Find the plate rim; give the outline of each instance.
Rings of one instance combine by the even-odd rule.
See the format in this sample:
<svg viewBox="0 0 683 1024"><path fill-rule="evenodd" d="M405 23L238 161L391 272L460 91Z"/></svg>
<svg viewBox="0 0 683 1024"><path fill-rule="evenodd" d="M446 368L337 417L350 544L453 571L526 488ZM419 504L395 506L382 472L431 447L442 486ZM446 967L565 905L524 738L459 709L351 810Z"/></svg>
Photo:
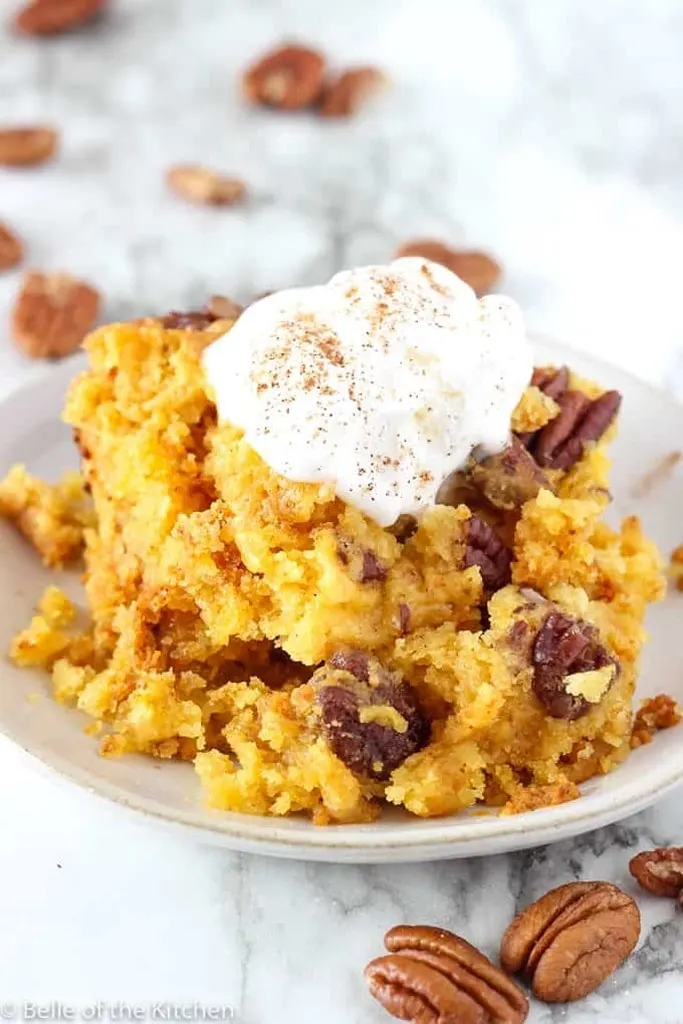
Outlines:
<svg viewBox="0 0 683 1024"><path fill-rule="evenodd" d="M683 756L677 769L670 765L644 774L647 784L641 787L633 783L611 792L589 792L574 801L505 818L493 815L469 816L464 825L462 814L436 818L412 832L403 823L375 832L373 823L316 828L303 818L305 833L281 828L279 818L216 811L216 822L201 819L195 810L166 809L156 798L142 796L97 775L51 750L47 759L36 744L27 745L0 713L0 734L41 766L52 778L84 790L134 816L209 843L240 851L290 858L360 863L429 860L484 855L538 846L621 820L654 803L683 782ZM608 378L615 376L649 394L652 399L664 399L683 413L683 406L672 393L586 352L542 335L529 334L533 345L562 353L565 362L581 365L585 360ZM70 380L85 366L81 356L35 374L0 398L0 413L4 417L23 405L49 381L51 388L65 390ZM457 835L449 834L456 818L459 822ZM636 750L629 757L639 757Z"/></svg>

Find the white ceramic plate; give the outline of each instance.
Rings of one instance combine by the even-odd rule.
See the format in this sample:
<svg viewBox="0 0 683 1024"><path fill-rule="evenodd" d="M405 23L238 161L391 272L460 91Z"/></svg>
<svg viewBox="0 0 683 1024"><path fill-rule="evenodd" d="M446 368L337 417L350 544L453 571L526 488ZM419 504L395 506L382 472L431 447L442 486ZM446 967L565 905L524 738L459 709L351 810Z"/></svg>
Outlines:
<svg viewBox="0 0 683 1024"><path fill-rule="evenodd" d="M191 766L135 756L112 760L97 756L97 742L83 733L85 717L52 702L44 675L14 668L6 659L0 661L0 731L43 763L79 785L161 823L179 827L201 839L227 847L293 858L356 862L410 861L481 855L540 845L618 820L649 805L683 779L683 731L675 729L660 734L653 743L638 750L612 775L587 782L578 801L505 819L482 811L441 819L421 820L395 810L374 824L316 828L302 818L276 819L215 812L203 808L199 784ZM667 454L683 444L683 408L665 394L597 361L552 344L538 344L538 362L569 363L580 372L624 393L620 435L614 447L612 518L636 512L666 555L683 540L683 465L645 497L634 497L633 487ZM0 475L16 460L51 480L76 461L69 430L58 422L65 389L79 365L72 361L55 369L0 404ZM29 621L34 603L53 574L44 571L34 553L8 524L0 522L0 651L7 651L11 636ZM649 613L650 640L644 655L638 697L668 692L683 702L683 595L673 594ZM62 585L77 599L80 589L76 575L61 574Z"/></svg>

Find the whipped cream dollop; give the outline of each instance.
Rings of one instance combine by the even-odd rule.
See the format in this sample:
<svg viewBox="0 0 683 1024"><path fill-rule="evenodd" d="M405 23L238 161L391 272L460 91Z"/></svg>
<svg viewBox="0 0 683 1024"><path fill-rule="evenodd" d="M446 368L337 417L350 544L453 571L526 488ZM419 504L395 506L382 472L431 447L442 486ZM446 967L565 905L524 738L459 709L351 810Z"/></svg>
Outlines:
<svg viewBox="0 0 683 1024"><path fill-rule="evenodd" d="M503 449L509 441L511 415L532 374L532 357L521 312L513 300L495 295L478 299L471 288L446 268L420 258L402 258L386 266L368 266L339 273L326 285L272 293L246 309L229 333L217 339L204 353L205 372L215 395L219 417L243 429L246 440L274 471L296 482L332 482L337 496L383 526L391 525L402 513L416 515L433 503L439 486L446 476L463 465L475 448L490 455Z"/></svg>

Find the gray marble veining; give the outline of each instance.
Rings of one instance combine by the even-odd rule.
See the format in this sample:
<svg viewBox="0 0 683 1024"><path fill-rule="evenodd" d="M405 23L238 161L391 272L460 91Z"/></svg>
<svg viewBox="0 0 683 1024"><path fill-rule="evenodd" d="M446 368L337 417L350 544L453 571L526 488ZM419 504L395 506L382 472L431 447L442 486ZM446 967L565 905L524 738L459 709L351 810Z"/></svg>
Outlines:
<svg viewBox="0 0 683 1024"><path fill-rule="evenodd" d="M505 287L523 304L531 327L592 350L658 382L683 366L680 269L683 264L683 7L673 0L380 0L349 0L336 6L303 0L114 0L112 17L103 28L39 45L0 33L0 122L47 119L65 132L60 160L31 174L0 173L0 217L12 222L28 242L31 263L86 274L104 290L110 319L189 306L218 290L244 300L267 289L321 280L345 264L386 259L399 240L433 233L496 251L506 266ZM279 862L203 848L133 822L98 801L59 785L3 741L0 747L0 1002L61 1000L80 1007L95 1001L150 1004L157 1000L230 1006L242 1024L362 1024L388 1019L365 993L360 970L380 950L383 929L403 919L453 927L491 954L515 909L562 881L599 876L628 886L627 861L639 849L683 840L683 810L677 794L632 820L545 849L466 862L362 868ZM367 60L389 68L395 87L351 124L324 124L306 116L286 118L245 109L236 87L237 75L251 56L287 34L318 42L340 63ZM679 1024L683 1019L683 920L673 904L644 897L642 944L627 966L593 997L569 1009L533 1008L534 1024ZM219 212L184 206L165 190L162 177L169 163L194 159L244 175L253 196L243 208ZM5 339L0 344L0 390L11 388L31 370ZM19 277L0 277L0 317L8 308ZM13 10L16 0L0 0L0 22Z"/></svg>

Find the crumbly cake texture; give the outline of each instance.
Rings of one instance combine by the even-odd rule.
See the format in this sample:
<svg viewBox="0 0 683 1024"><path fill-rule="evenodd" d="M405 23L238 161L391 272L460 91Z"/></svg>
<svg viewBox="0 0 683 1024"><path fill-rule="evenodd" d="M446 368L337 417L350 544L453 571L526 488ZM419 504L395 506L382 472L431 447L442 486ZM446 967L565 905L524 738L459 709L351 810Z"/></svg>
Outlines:
<svg viewBox="0 0 683 1024"><path fill-rule="evenodd" d="M78 707L105 726L100 749L109 756L134 751L193 762L212 807L271 816L306 811L317 824L372 821L388 802L422 816L446 815L482 802L512 813L573 799L581 782L616 767L630 750L633 696L646 605L664 592L660 558L633 517L616 532L601 520L609 499L607 446L613 427L568 470L547 468L543 486L492 502L462 475L451 485L450 505L434 505L419 521L384 530L336 498L331 486L294 483L274 474L228 422L219 425L201 366L201 352L230 322L185 330L149 321L102 327L87 340L90 366L71 386L65 413L82 453L83 480L48 487L15 468L0 487L0 509L29 536L48 565L63 565L85 541L85 586L93 626L85 633L75 633L70 604L51 587L30 626L15 639L11 654L17 663L48 668L58 700ZM523 438L559 417L549 371L525 392L511 425ZM604 390L572 376L570 388L596 400ZM91 492L95 515L89 523L83 485Z"/></svg>

